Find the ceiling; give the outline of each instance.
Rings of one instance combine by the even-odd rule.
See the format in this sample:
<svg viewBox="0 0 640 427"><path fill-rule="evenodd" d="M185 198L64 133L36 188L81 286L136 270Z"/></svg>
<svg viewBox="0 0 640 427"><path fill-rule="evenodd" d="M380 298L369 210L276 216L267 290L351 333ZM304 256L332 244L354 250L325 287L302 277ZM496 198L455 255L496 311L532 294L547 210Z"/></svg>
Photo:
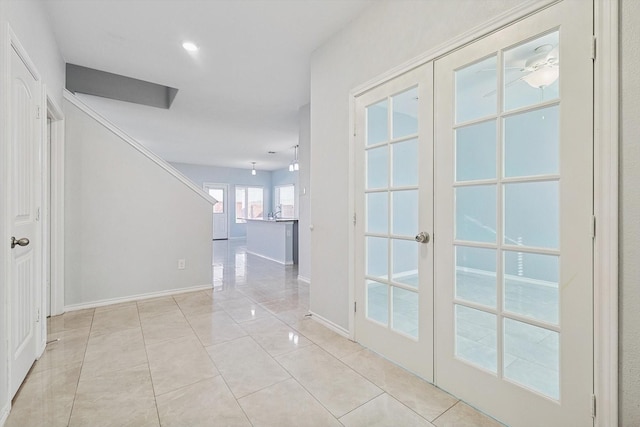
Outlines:
<svg viewBox="0 0 640 427"><path fill-rule="evenodd" d="M87 104L158 155L168 161L242 168L249 169L255 160L257 169L272 170L286 167L292 159L298 139L298 109L309 102L309 62L311 53L333 34L359 15L373 0L45 0L60 50L66 62L177 88L179 92L169 110L80 94ZM182 48L182 42L189 40L199 46L200 50L192 54Z"/></svg>

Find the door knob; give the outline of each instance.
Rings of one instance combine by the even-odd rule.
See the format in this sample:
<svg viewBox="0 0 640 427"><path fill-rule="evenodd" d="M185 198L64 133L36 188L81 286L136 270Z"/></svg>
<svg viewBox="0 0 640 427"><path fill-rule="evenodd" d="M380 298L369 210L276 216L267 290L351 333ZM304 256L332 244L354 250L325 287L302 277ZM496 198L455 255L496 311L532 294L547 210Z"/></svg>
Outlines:
<svg viewBox="0 0 640 427"><path fill-rule="evenodd" d="M16 238L12 236L11 241L11 246L12 250L16 245L21 246L27 246L30 242L28 238L26 238L16 239Z"/></svg>
<svg viewBox="0 0 640 427"><path fill-rule="evenodd" d="M415 241L419 243L427 243L430 241L430 237L429 233L425 232L420 232L419 234L415 236Z"/></svg>

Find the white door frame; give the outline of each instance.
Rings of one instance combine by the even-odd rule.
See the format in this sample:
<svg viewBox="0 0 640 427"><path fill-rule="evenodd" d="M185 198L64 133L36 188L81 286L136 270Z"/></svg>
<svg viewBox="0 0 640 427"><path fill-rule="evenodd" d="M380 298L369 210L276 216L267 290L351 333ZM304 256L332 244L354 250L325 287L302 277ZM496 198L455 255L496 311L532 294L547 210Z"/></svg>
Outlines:
<svg viewBox="0 0 640 427"><path fill-rule="evenodd" d="M619 0L593 0L595 21L594 32L597 42L593 41L597 53L594 69L595 88L594 93L594 211L598 225L594 249L594 320L594 391L597 404L595 427L618 425L618 204L619 177L618 173L619 131L618 32ZM531 0L503 13L485 23L390 70L351 90L349 96L349 129L355 129L355 100L357 96L418 66L433 60L549 6L561 0ZM348 244L350 256L349 269L349 335L352 340L355 336L355 314L352 308L355 301L355 227L351 228ZM349 132L349 223L355 222L355 132Z"/></svg>
<svg viewBox="0 0 640 427"><path fill-rule="evenodd" d="M43 175L44 179L51 178L50 186L49 203L43 203L43 215L47 220L50 242L45 251L50 249L50 253L43 252L43 260L50 259L51 289L51 316L62 314L64 310L64 131L65 123L62 108L50 97L46 87L44 87L44 99L46 99L47 113L51 118L50 130L51 134L50 151L45 148L43 152L46 157L44 162L45 168ZM43 304L46 304L46 296ZM44 286L46 292L46 282Z"/></svg>
<svg viewBox="0 0 640 427"><path fill-rule="evenodd" d="M230 228L231 220L230 222L229 199L229 191L230 185L226 183L221 183L203 182L203 190L208 196L209 194L208 189L212 187L215 188L224 188L225 193L223 202L225 215L226 215L226 235L225 239L229 239L230 233ZM234 218L235 216L235 208L234 210Z"/></svg>

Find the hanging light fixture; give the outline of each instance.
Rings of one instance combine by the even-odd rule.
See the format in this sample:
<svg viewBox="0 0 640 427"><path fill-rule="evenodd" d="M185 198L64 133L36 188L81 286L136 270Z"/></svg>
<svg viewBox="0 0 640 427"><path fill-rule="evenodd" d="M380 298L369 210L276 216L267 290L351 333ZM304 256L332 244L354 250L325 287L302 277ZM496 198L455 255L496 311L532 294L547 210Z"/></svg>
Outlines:
<svg viewBox="0 0 640 427"><path fill-rule="evenodd" d="M251 174L255 176L257 172L256 171L255 166L256 162L251 162L252 164L252 169Z"/></svg>
<svg viewBox="0 0 640 427"><path fill-rule="evenodd" d="M298 153L298 145L294 146L294 159L289 165L289 170L290 172L297 171L299 170Z"/></svg>

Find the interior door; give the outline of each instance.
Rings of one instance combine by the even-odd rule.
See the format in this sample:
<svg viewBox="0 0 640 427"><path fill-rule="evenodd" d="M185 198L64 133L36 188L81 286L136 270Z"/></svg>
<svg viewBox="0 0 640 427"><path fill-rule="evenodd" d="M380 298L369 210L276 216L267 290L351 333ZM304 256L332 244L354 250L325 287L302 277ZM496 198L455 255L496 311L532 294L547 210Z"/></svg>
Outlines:
<svg viewBox="0 0 640 427"><path fill-rule="evenodd" d="M209 194L212 197L218 202L213 205L213 240L228 239L228 213L227 206L228 185L224 184L205 184L205 189Z"/></svg>
<svg viewBox="0 0 640 427"><path fill-rule="evenodd" d="M39 218L40 178L41 167L40 160L40 142L41 132L39 106L40 86L16 52L12 48L11 59L10 160L11 221L12 241L6 243L12 245L11 256L10 312L11 336L11 396L15 394L35 360L36 354L36 305L41 272L40 264L41 260L41 231L38 225Z"/></svg>
<svg viewBox="0 0 640 427"><path fill-rule="evenodd" d="M433 377L433 251L430 241L433 225L432 93L433 69L431 62L411 71L356 98L356 187L355 266L356 298L355 331L357 341L430 381Z"/></svg>
<svg viewBox="0 0 640 427"><path fill-rule="evenodd" d="M593 386L593 302L592 279L593 195L592 58L592 3L565 0L436 61L435 70L436 200L435 248L436 280L436 384L511 426L585 426L593 424L591 409Z"/></svg>

